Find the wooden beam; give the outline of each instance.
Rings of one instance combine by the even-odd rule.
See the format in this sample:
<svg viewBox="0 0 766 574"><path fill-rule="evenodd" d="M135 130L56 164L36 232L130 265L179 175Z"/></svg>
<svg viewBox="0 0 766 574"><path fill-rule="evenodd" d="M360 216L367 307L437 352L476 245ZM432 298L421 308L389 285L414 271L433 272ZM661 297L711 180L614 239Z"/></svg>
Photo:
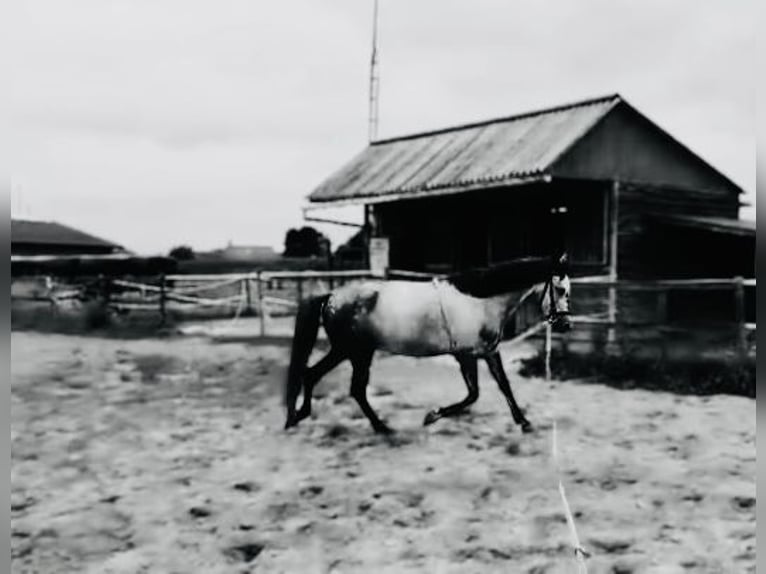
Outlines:
<svg viewBox="0 0 766 574"><path fill-rule="evenodd" d="M609 264L609 276L611 281L616 282L618 279L618 236L619 214L619 199L620 185L619 181L615 180L612 185L610 200L610 241ZM610 322L616 322L617 312L617 291L616 287L610 287L608 293L608 317ZM616 339L616 332L614 328L610 327L607 337L608 343L613 344Z"/></svg>

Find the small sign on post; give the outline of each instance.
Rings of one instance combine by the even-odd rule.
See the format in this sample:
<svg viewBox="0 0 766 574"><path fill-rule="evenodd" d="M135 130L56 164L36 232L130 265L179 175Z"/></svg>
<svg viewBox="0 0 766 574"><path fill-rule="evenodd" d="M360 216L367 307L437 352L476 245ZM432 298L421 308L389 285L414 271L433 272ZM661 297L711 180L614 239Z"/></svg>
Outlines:
<svg viewBox="0 0 766 574"><path fill-rule="evenodd" d="M369 239L369 252L370 270L373 275L382 277L386 276L389 266L389 239L385 237L373 237Z"/></svg>

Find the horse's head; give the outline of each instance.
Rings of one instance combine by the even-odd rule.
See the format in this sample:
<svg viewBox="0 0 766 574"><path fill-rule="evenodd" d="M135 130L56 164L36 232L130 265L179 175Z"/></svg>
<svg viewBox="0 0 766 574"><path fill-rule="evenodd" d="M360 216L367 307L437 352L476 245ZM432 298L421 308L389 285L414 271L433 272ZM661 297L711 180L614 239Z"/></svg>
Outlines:
<svg viewBox="0 0 766 574"><path fill-rule="evenodd" d="M572 325L569 318L570 310L571 283L568 274L568 256L564 254L554 262L551 275L544 285L540 298L540 305L542 314L551 324L554 331L561 333L569 331Z"/></svg>

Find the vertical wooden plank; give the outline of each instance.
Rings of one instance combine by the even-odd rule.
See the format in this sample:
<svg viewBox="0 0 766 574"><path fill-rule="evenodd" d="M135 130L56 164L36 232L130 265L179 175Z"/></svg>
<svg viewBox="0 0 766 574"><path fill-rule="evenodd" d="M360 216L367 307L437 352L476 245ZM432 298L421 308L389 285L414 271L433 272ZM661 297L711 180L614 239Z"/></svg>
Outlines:
<svg viewBox="0 0 766 574"><path fill-rule="evenodd" d="M610 198L610 242L609 265L609 277L612 282L617 281L618 277L618 230L619 208L619 199L620 183L616 179L613 183ZM608 290L608 316L610 323L607 338L608 343L612 344L616 342L616 332L614 324L617 318L617 288L611 285Z"/></svg>
<svg viewBox="0 0 766 574"><path fill-rule="evenodd" d="M745 317L745 297L744 280L742 276L734 278L735 311L735 315L737 326L737 345L739 358L744 362L747 358L748 350L747 333Z"/></svg>
<svg viewBox="0 0 766 574"><path fill-rule="evenodd" d="M668 320L668 289L663 289L657 292L657 299L656 320L658 324L665 325Z"/></svg>
<svg viewBox="0 0 766 574"><path fill-rule="evenodd" d="M264 297L263 295L264 287L262 279L261 271L258 271L256 275L256 287L257 291L256 293L258 304L259 323L260 331L260 336L264 337L266 333L265 315L266 315L264 304Z"/></svg>

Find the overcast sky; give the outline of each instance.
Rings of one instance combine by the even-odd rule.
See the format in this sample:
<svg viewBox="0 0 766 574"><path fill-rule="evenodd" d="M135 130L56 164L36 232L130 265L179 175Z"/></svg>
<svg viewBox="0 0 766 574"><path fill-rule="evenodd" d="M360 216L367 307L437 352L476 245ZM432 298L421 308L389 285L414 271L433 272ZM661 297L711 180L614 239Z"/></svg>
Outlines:
<svg viewBox="0 0 766 574"><path fill-rule="evenodd" d="M301 225L304 197L323 179L367 144L367 79L370 53L372 0L231 0L18 0L10 9L9 39L13 57L7 95L13 112L9 142L13 213L58 220L109 239L141 253L161 253L180 243L207 250L227 243L281 245L287 228ZM380 138L499 116L588 97L617 92L748 191L748 200L755 203L755 1L649 0L380 0ZM348 234L348 229L319 226L337 242Z"/></svg>

